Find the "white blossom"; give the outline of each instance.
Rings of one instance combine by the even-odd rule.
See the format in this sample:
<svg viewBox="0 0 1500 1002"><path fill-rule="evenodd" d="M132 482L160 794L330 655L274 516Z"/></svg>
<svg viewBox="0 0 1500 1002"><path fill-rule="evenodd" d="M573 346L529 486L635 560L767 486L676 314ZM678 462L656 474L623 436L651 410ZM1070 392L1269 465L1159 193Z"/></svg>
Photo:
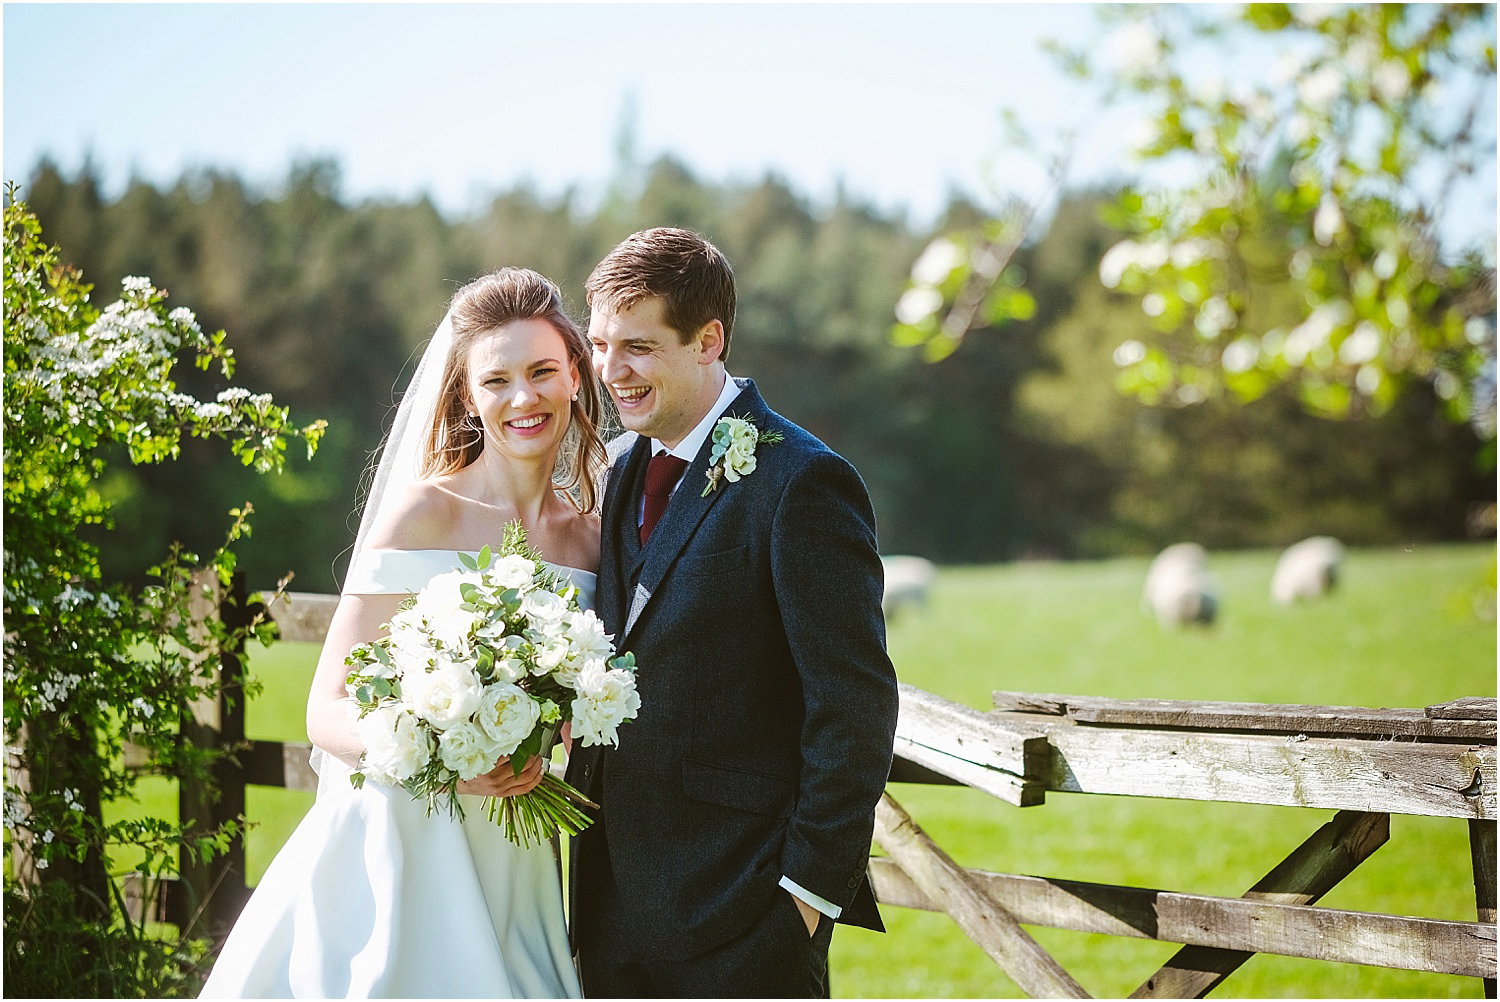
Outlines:
<svg viewBox="0 0 1500 1002"><path fill-rule="evenodd" d="M1113 353L1113 361L1119 367L1126 367L1137 364L1146 358L1146 347L1140 340L1130 339L1117 346Z"/></svg>
<svg viewBox="0 0 1500 1002"><path fill-rule="evenodd" d="M1194 321L1195 327L1202 336L1208 339L1214 338L1234 324L1238 317L1222 296L1215 295L1206 300L1199 309Z"/></svg>
<svg viewBox="0 0 1500 1002"><path fill-rule="evenodd" d="M1130 75L1149 73L1160 65L1163 53L1161 39L1153 27L1141 21L1134 21L1119 27L1106 39L1105 46L1110 62L1118 71Z"/></svg>
<svg viewBox="0 0 1500 1002"><path fill-rule="evenodd" d="M390 705L375 708L360 718L356 725L359 736L366 747L361 766L371 778L390 783L400 783L410 778L427 765L433 749L431 733L421 726L419 719L411 712Z"/></svg>
<svg viewBox="0 0 1500 1002"><path fill-rule="evenodd" d="M912 266L911 275L915 282L928 286L935 286L947 279L951 272L964 261L964 252L958 244L946 237L940 237L930 243Z"/></svg>
<svg viewBox="0 0 1500 1002"><path fill-rule="evenodd" d="M942 305L943 300L941 294L934 288L923 286L916 286L905 291L899 299L895 308L895 316L902 324L914 325L922 322L935 313Z"/></svg>
<svg viewBox="0 0 1500 1002"><path fill-rule="evenodd" d="M1379 352L1381 338L1378 328L1368 320L1362 320L1344 340L1339 347L1338 354L1340 361L1350 366L1359 366L1376 358Z"/></svg>
<svg viewBox="0 0 1500 1002"><path fill-rule="evenodd" d="M1410 91L1411 77L1404 61L1397 59L1388 59L1380 64L1372 74L1372 84L1376 92L1383 100L1393 103L1400 101Z"/></svg>
<svg viewBox="0 0 1500 1002"><path fill-rule="evenodd" d="M564 614L568 611L566 602L558 594L542 589L536 589L527 594L521 602L520 613L535 625L554 625L560 622Z"/></svg>
<svg viewBox="0 0 1500 1002"><path fill-rule="evenodd" d="M444 765L455 772L462 780L470 780L492 769L502 752L485 731L471 722L465 721L451 727L439 736L439 754Z"/></svg>
<svg viewBox="0 0 1500 1002"><path fill-rule="evenodd" d="M539 720L541 709L538 703L515 684L500 682L486 686L475 719L478 726L498 750L496 755L509 755L532 731Z"/></svg>
<svg viewBox="0 0 1500 1002"><path fill-rule="evenodd" d="M1329 246L1345 229L1344 218L1337 201L1332 195L1325 192L1314 215L1313 226L1314 237L1322 246Z"/></svg>
<svg viewBox="0 0 1500 1002"><path fill-rule="evenodd" d="M536 563L519 555L507 555L496 560L488 570L488 576L504 589L524 587L531 583L536 572Z"/></svg>
<svg viewBox="0 0 1500 1002"><path fill-rule="evenodd" d="M1312 352L1327 346L1334 330L1347 321L1349 306L1341 300L1320 305L1301 323L1288 332L1282 348L1283 355L1290 364L1300 366Z"/></svg>
<svg viewBox="0 0 1500 1002"><path fill-rule="evenodd" d="M1229 344L1224 350L1221 356L1221 365L1226 372L1238 373L1247 371L1255 365L1259 355L1260 345L1254 337L1242 336Z"/></svg>
<svg viewBox="0 0 1500 1002"><path fill-rule="evenodd" d="M1342 74L1336 66L1324 65L1305 75L1297 83L1298 94L1304 104L1317 111L1324 111L1342 92L1343 84Z"/></svg>
<svg viewBox="0 0 1500 1002"><path fill-rule="evenodd" d="M418 716L440 730L445 729L469 718L479 707L482 690L479 680L470 666L452 659L444 650L434 654L432 668L427 671L417 671L406 674L402 680L402 695Z"/></svg>
<svg viewBox="0 0 1500 1002"><path fill-rule="evenodd" d="M12 789L6 789L4 800L4 827L13 830L25 823L29 816L29 808L25 799Z"/></svg>
<svg viewBox="0 0 1500 1002"><path fill-rule="evenodd" d="M573 701L573 735L585 746L604 744L618 745L617 727L625 720L634 718L641 704L633 676L623 669L609 669L601 663L588 666L578 673L576 688L578 695Z"/></svg>

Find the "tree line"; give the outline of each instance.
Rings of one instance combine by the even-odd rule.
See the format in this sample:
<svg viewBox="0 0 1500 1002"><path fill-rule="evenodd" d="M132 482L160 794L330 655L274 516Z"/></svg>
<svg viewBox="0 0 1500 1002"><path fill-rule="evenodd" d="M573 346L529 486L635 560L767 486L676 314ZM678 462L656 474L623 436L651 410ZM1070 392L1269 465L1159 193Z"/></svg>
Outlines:
<svg viewBox="0 0 1500 1002"><path fill-rule="evenodd" d="M982 563L1023 558L1086 558L1145 552L1188 538L1213 548L1279 546L1318 532L1363 545L1466 539L1495 500L1494 471L1472 429L1444 418L1442 403L1425 383L1406 386L1384 415L1342 422L1309 416L1289 391L1274 390L1249 405L1213 401L1190 408L1152 408L1118 392L1115 347L1149 326L1137 300L1099 286L1099 259L1123 237L1100 218L1111 192L1073 191L1013 261L1036 305L1030 316L977 327L952 354L935 363L890 339L893 314L916 258L936 234L982 222L983 210L959 195L929 229L844 195L818 206L773 174L752 183L713 183L668 156L619 179L596 205L571 192L548 198L523 185L499 192L481 210L450 219L426 199L354 201L343 196L335 161L298 161L274 190L258 190L226 170L193 170L166 187L136 179L112 199L88 164L70 176L43 161L20 190L42 223L44 237L93 282L96 305L117 299L124 276L147 276L210 330L224 329L239 361L236 382L274 395L300 423L326 418L329 428L315 461L292 455L281 474L258 478L203 442L186 441L179 461L144 468L115 463L102 491L115 503L115 527L101 556L108 575L134 579L176 539L205 552L217 546L227 510L254 503L254 535L239 547L252 587L266 587L293 569L298 590L334 591L353 540L360 485L407 376L454 290L472 277L508 264L532 267L559 282L583 324L582 284L594 264L625 235L649 225L676 225L700 231L725 252L736 271L741 296L729 370L755 379L771 404L849 458L864 476L876 506L882 552L916 553L944 563ZM182 383L211 400L214 384L195 372Z"/></svg>

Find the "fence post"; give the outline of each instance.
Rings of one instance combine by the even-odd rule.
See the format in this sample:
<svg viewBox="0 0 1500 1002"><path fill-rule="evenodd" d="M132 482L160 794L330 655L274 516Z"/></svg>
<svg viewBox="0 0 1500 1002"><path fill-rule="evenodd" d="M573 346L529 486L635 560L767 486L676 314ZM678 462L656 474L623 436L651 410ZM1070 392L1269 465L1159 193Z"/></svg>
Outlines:
<svg viewBox="0 0 1500 1002"><path fill-rule="evenodd" d="M192 834L204 834L231 820L243 817L245 809L244 776L237 755L245 746L244 645L242 640L231 647L217 652L217 694L196 701L182 721L183 739L201 747L229 750L232 754L219 759L212 768L212 785L184 782L179 785L179 819L191 822ZM224 853L201 863L184 850L179 859L181 906L185 935L222 940L234 923L247 896L243 838L235 834ZM248 624L254 611L248 607L243 571L233 573L229 589L220 588L215 572L210 568L195 576L191 613L196 623L215 615L231 630Z"/></svg>
<svg viewBox="0 0 1500 1002"><path fill-rule="evenodd" d="M1496 921L1497 880L1496 869L1496 821L1471 818L1468 823L1476 894L1477 921L1491 923ZM1496 980L1493 976L1484 979L1485 998L1496 998Z"/></svg>

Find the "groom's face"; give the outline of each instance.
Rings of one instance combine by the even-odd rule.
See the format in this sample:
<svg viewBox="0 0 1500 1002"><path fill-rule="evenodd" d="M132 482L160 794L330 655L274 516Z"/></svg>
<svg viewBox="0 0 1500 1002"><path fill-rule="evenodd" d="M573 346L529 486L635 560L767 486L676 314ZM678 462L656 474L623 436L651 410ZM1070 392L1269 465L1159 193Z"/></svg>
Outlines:
<svg viewBox="0 0 1500 1002"><path fill-rule="evenodd" d="M592 312L589 331L594 369L611 394L626 429L675 447L707 413L722 387L722 367L716 364L723 346L722 328L717 320L710 321L685 345L679 333L664 322L662 299L653 296L621 311L598 307Z"/></svg>

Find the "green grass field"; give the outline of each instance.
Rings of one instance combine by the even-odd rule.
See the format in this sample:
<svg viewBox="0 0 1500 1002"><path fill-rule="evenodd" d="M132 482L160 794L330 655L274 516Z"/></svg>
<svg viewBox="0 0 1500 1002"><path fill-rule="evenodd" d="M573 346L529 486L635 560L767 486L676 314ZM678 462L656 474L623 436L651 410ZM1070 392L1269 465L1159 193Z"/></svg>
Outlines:
<svg viewBox="0 0 1500 1002"><path fill-rule="evenodd" d="M1475 593L1494 584L1492 545L1352 552L1338 592L1318 603L1282 610L1267 595L1275 552L1217 554L1210 563L1221 584L1221 616L1212 630L1162 631L1137 606L1145 559L944 569L926 606L894 619L889 648L902 681L976 708L988 708L993 689L1109 696L1416 707L1467 695L1494 696L1496 689L1496 635L1491 597L1486 618L1475 615ZM897 784L891 791L921 826L961 864L976 868L1238 897L1332 815L1333 811L1055 794L1042 806L1021 810L972 790ZM944 915L887 908L885 936L841 927L834 940L831 967L835 997L1021 997L1019 990ZM1466 828L1461 820L1393 817L1391 841L1322 901L1331 907L1473 921L1474 903ZM1257 955L1214 992L1215 997L1481 997L1482 986L1474 980ZM1035 936L1092 995L1126 996L1176 949L1168 944L1033 928ZM306 645L282 645L253 654L252 667L266 687L248 713L251 737L302 740L302 708L315 651ZM253 882L310 803L310 795L253 788L247 802L254 829L246 852Z"/></svg>

